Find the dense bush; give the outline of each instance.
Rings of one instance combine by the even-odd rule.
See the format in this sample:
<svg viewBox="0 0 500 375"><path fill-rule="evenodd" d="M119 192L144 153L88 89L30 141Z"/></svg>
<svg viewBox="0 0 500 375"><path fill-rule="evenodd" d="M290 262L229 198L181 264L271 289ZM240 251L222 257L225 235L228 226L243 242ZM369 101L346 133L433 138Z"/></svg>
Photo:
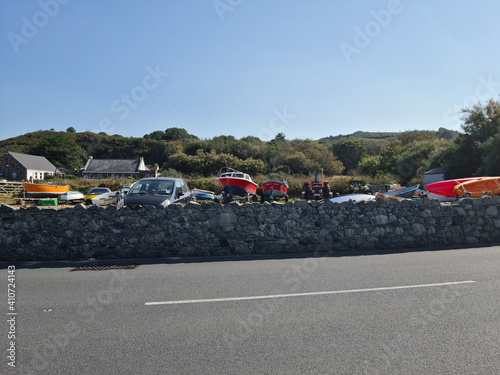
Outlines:
<svg viewBox="0 0 500 375"><path fill-rule="evenodd" d="M489 100L485 105L478 104L470 108L463 110L464 118L464 123L462 127L464 132L457 137L449 146L443 147L440 151L431 161L432 165L444 167L447 171L450 178L487 175L500 175L500 101Z"/></svg>

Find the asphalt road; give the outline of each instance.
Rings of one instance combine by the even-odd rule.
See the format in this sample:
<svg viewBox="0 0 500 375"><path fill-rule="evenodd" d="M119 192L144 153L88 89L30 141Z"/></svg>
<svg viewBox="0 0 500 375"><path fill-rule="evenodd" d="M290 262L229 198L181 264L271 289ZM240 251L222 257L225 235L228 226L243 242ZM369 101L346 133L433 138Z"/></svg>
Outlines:
<svg viewBox="0 0 500 375"><path fill-rule="evenodd" d="M134 270L73 271L69 263L43 264L20 264L16 265L15 368L8 366L10 318L7 294L8 282L7 264L2 265L0 307L4 320L0 341L3 351L0 367L1 374L286 374L500 374L500 247L340 257L212 261L205 259L187 262L171 260L141 265Z"/></svg>

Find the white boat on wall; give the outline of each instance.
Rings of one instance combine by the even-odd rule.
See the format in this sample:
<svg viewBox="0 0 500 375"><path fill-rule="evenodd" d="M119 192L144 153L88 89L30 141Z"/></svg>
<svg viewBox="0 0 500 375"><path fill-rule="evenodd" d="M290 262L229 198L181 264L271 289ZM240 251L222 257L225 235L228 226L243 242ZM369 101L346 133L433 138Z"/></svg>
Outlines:
<svg viewBox="0 0 500 375"><path fill-rule="evenodd" d="M102 206L106 206L114 204L117 204L121 196L121 192L119 191L112 191L114 192L105 193L97 196L91 199L93 205Z"/></svg>
<svg viewBox="0 0 500 375"><path fill-rule="evenodd" d="M93 205L104 206L112 205L123 206L123 196L128 193L131 188L130 186L123 186L121 190L117 191L108 192L97 196L91 199Z"/></svg>
<svg viewBox="0 0 500 375"><path fill-rule="evenodd" d="M350 194L346 195L335 197L329 199L331 202L338 203L353 201L354 203L373 200L375 199L375 195L361 194Z"/></svg>

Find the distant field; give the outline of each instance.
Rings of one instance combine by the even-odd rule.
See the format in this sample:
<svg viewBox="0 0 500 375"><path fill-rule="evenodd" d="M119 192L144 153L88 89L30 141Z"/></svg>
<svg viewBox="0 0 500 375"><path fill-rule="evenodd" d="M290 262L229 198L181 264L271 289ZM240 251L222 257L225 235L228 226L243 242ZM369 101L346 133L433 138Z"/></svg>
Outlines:
<svg viewBox="0 0 500 375"><path fill-rule="evenodd" d="M331 142L343 140L373 140L392 141L396 140L399 133L397 132L368 132L358 131L348 135L339 135L322 138L318 141Z"/></svg>

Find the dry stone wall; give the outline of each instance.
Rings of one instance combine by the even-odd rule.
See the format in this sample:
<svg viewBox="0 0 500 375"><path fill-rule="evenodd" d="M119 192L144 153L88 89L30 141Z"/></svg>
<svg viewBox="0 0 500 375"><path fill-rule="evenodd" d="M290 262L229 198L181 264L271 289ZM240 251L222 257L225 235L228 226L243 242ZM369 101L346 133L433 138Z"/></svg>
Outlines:
<svg viewBox="0 0 500 375"><path fill-rule="evenodd" d="M190 203L184 206L173 204L164 209L149 207L138 209L110 207L105 208L79 205L73 208L55 209L34 207L17 209L6 205L0 207L0 261L73 260L92 258L178 257L265 254L290 254L294 253L333 254L340 252L401 250L496 243L500 242L500 196L477 199L465 199L449 204L440 204L437 200L421 199L394 201L347 202L341 204L298 201L282 204L254 203L206 204Z"/></svg>

